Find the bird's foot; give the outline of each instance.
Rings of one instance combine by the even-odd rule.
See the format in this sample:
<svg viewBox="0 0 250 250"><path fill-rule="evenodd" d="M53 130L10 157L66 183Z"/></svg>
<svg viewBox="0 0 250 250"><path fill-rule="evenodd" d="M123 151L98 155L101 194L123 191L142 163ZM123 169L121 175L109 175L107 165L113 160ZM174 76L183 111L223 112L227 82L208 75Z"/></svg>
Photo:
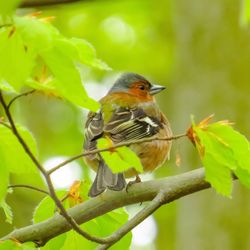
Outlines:
<svg viewBox="0 0 250 250"><path fill-rule="evenodd" d="M128 194L128 189L134 184L142 182L141 181L141 177L140 179L139 175L136 175L136 176L135 180L131 181L129 181L126 187L126 191Z"/></svg>

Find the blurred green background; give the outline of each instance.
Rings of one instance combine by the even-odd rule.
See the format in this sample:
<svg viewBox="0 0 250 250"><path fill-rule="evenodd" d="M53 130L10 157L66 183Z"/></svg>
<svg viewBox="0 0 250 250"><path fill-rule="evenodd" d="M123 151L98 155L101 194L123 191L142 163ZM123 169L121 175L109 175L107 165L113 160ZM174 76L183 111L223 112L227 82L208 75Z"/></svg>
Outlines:
<svg viewBox="0 0 250 250"><path fill-rule="evenodd" d="M106 72L83 68L82 73L86 88L90 95L98 99L105 94L120 72L128 71L140 73L152 81L167 86L167 90L157 97L160 106L169 119L175 134L183 132L189 127L191 113L195 116L196 121L214 113L217 120L228 119L234 122L237 129L249 138L250 106L250 24L241 24L242 1L231 0L175 1L155 1L151 0L137 1L111 1L98 0L94 1L84 1L63 5L49 6L37 9L21 9L17 11L22 14L41 10L43 16L55 16L53 23L64 35L84 38L94 45L100 58L107 62L113 71ZM144 225L135 231L131 249L190 250L210 249L245 250L250 249L250 192L235 182L232 199L225 198L210 190L203 191L183 198L158 210ZM34 94L19 101L14 108L16 119L32 131L37 140L42 161L49 165L60 157L70 156L82 152L83 136L83 127L87 111L77 108L62 100L39 94ZM184 138L174 143L170 161L152 174L141 179L156 178L181 173L202 166L192 144ZM17 190L9 196L8 201L14 208L15 228L30 224L33 209L42 196L29 190ZM4 221L0 211L0 234L4 235L13 228ZM93 175L84 164L82 160L78 160L84 179ZM26 184L43 185L40 177L31 175L27 179ZM73 181L68 177L65 181L65 175L58 174L57 182ZM12 176L13 182L21 183L23 176ZM131 214L142 207L138 205L127 209ZM181 161L180 166L176 166L176 158Z"/></svg>

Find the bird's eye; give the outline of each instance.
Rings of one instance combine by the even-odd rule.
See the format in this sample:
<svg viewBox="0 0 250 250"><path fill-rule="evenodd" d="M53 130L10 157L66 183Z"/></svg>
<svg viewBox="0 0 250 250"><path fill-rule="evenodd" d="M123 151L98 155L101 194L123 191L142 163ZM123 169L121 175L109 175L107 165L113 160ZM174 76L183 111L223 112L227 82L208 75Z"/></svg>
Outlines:
<svg viewBox="0 0 250 250"><path fill-rule="evenodd" d="M139 88L141 90L145 90L145 86L144 85L140 85Z"/></svg>

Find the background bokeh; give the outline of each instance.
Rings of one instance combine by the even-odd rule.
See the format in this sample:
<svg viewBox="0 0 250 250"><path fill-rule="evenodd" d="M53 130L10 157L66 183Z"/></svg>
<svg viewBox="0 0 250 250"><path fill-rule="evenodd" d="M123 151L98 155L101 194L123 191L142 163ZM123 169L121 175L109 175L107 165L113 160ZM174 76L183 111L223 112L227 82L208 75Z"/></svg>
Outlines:
<svg viewBox="0 0 250 250"><path fill-rule="evenodd" d="M137 1L108 1L96 0L39 8L44 16L55 16L53 23L64 35L84 38L94 45L98 55L114 70L107 72L94 70L90 68L82 68L82 74L86 88L90 95L97 99L104 95L121 72L128 71L140 73L152 81L166 86L167 90L157 97L160 106L169 119L175 134L184 132L190 124L190 114L198 121L214 112L216 119L229 119L235 123L235 127L249 138L250 106L250 25L241 23L242 1L230 0L155 1L151 0ZM205 250L215 249L244 250L250 249L250 192L235 182L232 199L225 198L210 190L203 191L183 198L161 208L140 227L135 230L132 249ZM13 107L16 119L32 131L37 140L41 159L48 167L64 157L71 156L82 151L83 139L83 126L87 112L52 96L44 96L40 94L34 94L21 100ZM185 139L174 142L170 161L150 175L142 176L142 179L155 178L181 173L202 166L192 144ZM17 190L9 196L8 201L14 208L15 228L30 224L32 216L31 212L42 196L29 190ZM93 174L80 159L73 167L65 170L55 178L57 187L63 187L76 178L91 178ZM44 185L39 175L26 175L27 183L40 186ZM6 223L0 210L0 235L5 234L13 228ZM140 205L127 208L131 215L140 209ZM20 182L24 176L12 176L13 182ZM27 13L36 9L20 9L19 14ZM181 161L180 166L176 166L176 159ZM76 169L72 174L71 168Z"/></svg>

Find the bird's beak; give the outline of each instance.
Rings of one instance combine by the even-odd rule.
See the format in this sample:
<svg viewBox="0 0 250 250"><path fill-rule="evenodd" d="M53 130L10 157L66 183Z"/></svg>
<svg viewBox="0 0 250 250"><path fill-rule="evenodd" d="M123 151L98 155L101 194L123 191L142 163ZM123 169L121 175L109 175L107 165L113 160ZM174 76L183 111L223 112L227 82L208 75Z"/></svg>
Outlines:
<svg viewBox="0 0 250 250"><path fill-rule="evenodd" d="M152 85L150 89L150 94L153 95L154 95L160 92L166 88L165 86L157 85Z"/></svg>

